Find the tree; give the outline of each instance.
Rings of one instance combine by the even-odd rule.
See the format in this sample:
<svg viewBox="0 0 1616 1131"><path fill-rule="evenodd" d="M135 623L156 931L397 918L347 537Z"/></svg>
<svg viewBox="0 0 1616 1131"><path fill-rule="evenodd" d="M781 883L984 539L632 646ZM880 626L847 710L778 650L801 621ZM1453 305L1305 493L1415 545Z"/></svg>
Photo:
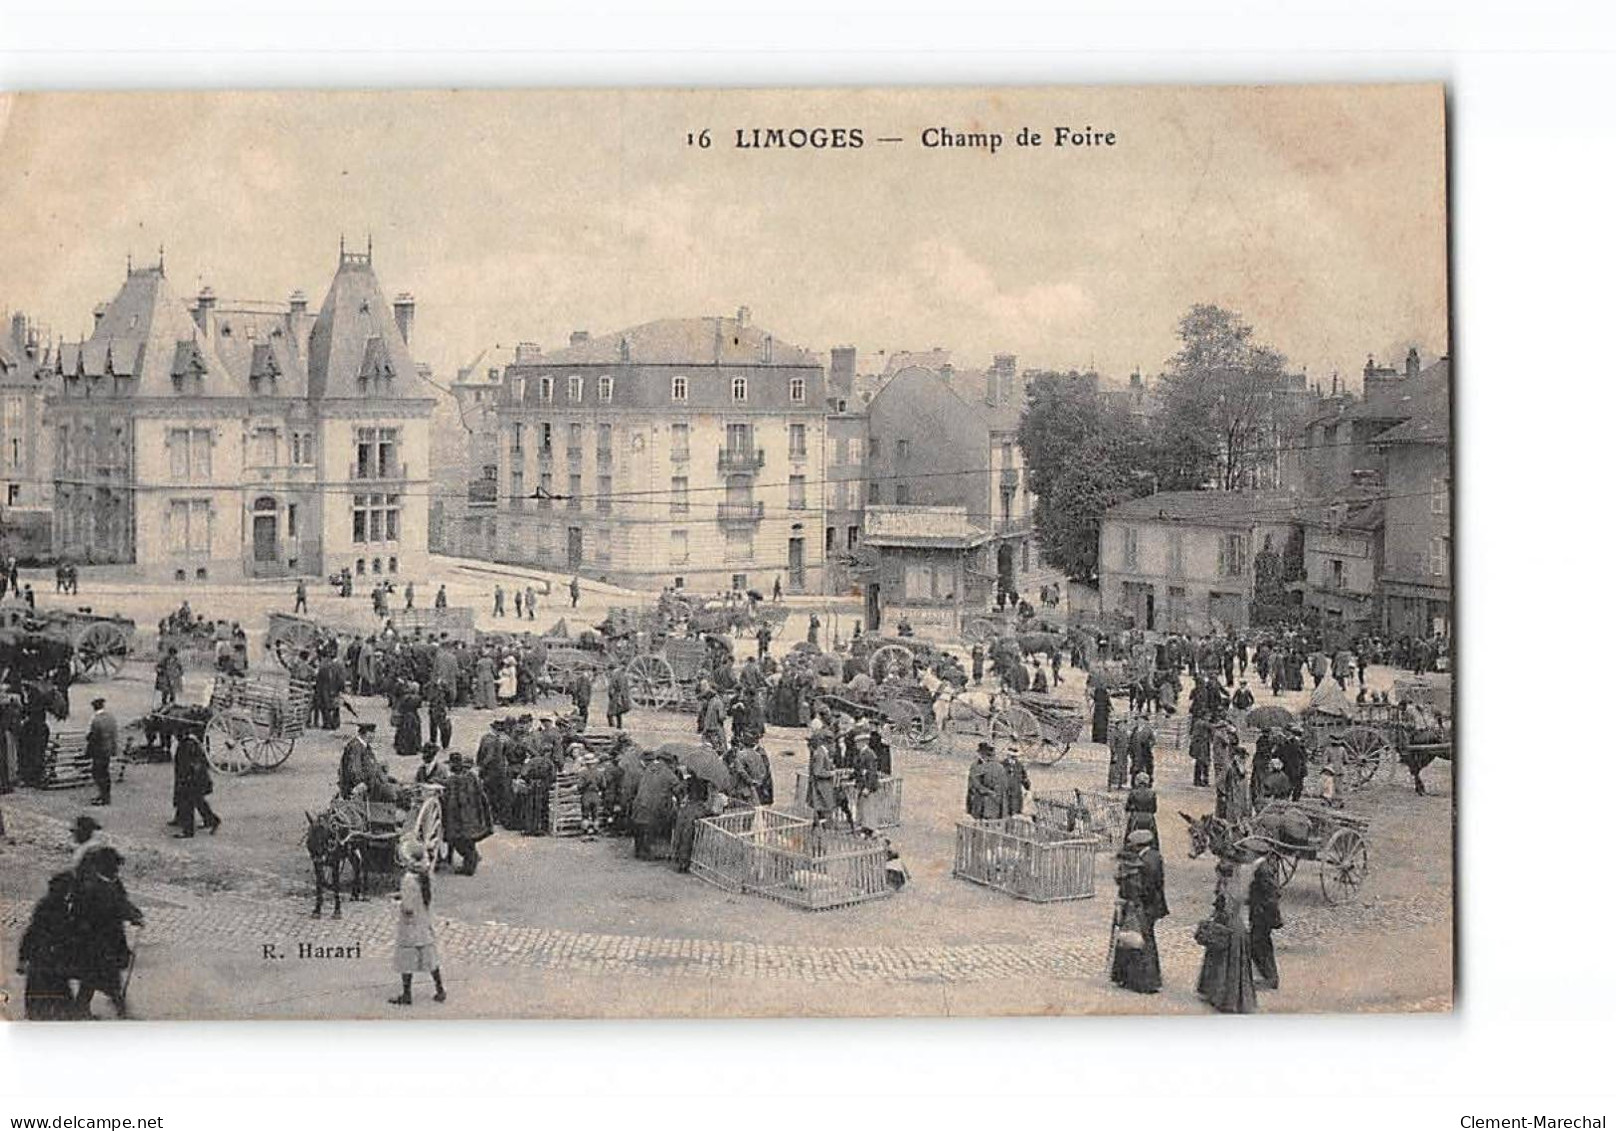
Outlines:
<svg viewBox="0 0 1616 1131"><path fill-rule="evenodd" d="M1018 437L1027 467L1028 487L1038 498L1032 515L1044 560L1070 577L1091 584L1097 577L1101 515L1117 502L1149 492L1148 445L1141 430L1127 412L1107 405L1099 396L1097 381L1085 375L1044 373L1032 377Z"/></svg>
<svg viewBox="0 0 1616 1131"><path fill-rule="evenodd" d="M1209 304L1196 304L1181 320L1177 331L1181 344L1162 377L1162 407L1153 462L1162 490L1188 490L1211 486L1230 491L1255 485L1258 470L1271 454L1275 397L1285 374L1286 358L1271 347L1254 342L1252 327L1234 312Z"/></svg>

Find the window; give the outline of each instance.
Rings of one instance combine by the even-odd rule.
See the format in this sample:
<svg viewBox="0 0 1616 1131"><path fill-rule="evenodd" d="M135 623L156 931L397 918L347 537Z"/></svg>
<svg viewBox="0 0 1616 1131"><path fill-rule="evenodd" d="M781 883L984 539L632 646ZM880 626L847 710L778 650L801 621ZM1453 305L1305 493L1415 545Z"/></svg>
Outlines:
<svg viewBox="0 0 1616 1131"><path fill-rule="evenodd" d="M554 385L554 378L549 376L540 377L539 388L539 398L542 402L549 403L553 401Z"/></svg>
<svg viewBox="0 0 1616 1131"><path fill-rule="evenodd" d="M670 513L676 515L689 514L689 480L687 476L673 476L672 481L672 487L670 507Z"/></svg>
<svg viewBox="0 0 1616 1131"><path fill-rule="evenodd" d="M1345 581L1344 561L1340 559L1330 559L1329 564L1329 570L1328 583L1331 588L1338 589L1343 588Z"/></svg>
<svg viewBox="0 0 1616 1131"><path fill-rule="evenodd" d="M511 429L511 451L513 458L519 458L523 451L524 427L521 422L513 422Z"/></svg>
<svg viewBox="0 0 1616 1131"><path fill-rule="evenodd" d="M13 506L18 505L20 501L20 485L16 484L7 484L7 504Z"/></svg>
<svg viewBox="0 0 1616 1131"><path fill-rule="evenodd" d="M538 505L540 510L547 510L551 508L553 489L553 475L549 472L541 472L539 477L540 499Z"/></svg>
<svg viewBox="0 0 1616 1131"><path fill-rule="evenodd" d="M613 457L613 430L611 424L599 424L597 428L597 464L611 465Z"/></svg>
<svg viewBox="0 0 1616 1131"><path fill-rule="evenodd" d="M794 403L804 403L806 399L806 384L804 378L792 378L789 383L789 390L790 400Z"/></svg>
<svg viewBox="0 0 1616 1131"><path fill-rule="evenodd" d="M670 387L671 400L675 402L685 402L688 398L688 380L686 376L676 375L671 378Z"/></svg>
<svg viewBox="0 0 1616 1131"><path fill-rule="evenodd" d="M1013 465L1013 441L1006 440L1001 443L1001 466L1007 468Z"/></svg>
<svg viewBox="0 0 1616 1131"><path fill-rule="evenodd" d="M305 466L314 464L313 436L309 433L293 431L289 436L291 464Z"/></svg>
<svg viewBox="0 0 1616 1131"><path fill-rule="evenodd" d="M259 428L254 430L252 438L252 465L259 467L272 467L277 465L279 432L272 428Z"/></svg>
<svg viewBox="0 0 1616 1131"><path fill-rule="evenodd" d="M750 424L727 424L726 429L726 449L732 453L750 453L752 442L752 432Z"/></svg>
<svg viewBox="0 0 1616 1131"><path fill-rule="evenodd" d="M516 508L520 510L525 510L526 491L524 470L519 466L513 466L510 473L509 494Z"/></svg>
<svg viewBox="0 0 1616 1131"><path fill-rule="evenodd" d="M568 477L568 492L567 509L573 511L581 510L581 473L571 473Z"/></svg>
<svg viewBox="0 0 1616 1131"><path fill-rule="evenodd" d="M792 510L806 510L806 477L802 475L790 475L788 486L788 508Z"/></svg>
<svg viewBox="0 0 1616 1131"><path fill-rule="evenodd" d="M825 550L827 554L835 552L837 548L837 536L835 527L827 527L825 534Z"/></svg>
<svg viewBox="0 0 1616 1131"><path fill-rule="evenodd" d="M1184 557L1183 532L1175 530L1168 533L1168 568L1171 573L1182 573L1184 569Z"/></svg>
<svg viewBox="0 0 1616 1131"><path fill-rule="evenodd" d="M595 558L598 564L609 565L612 559L612 528L608 526L597 529L594 540Z"/></svg>
<svg viewBox="0 0 1616 1131"><path fill-rule="evenodd" d="M1430 572L1433 576L1444 577L1448 575L1450 566L1449 556L1450 550L1450 543L1447 537L1438 536L1431 539L1430 552Z"/></svg>
<svg viewBox="0 0 1616 1131"><path fill-rule="evenodd" d="M569 460L576 461L581 460L583 451L583 425L579 423L570 423L568 427L568 448L567 455Z"/></svg>
<svg viewBox="0 0 1616 1131"><path fill-rule="evenodd" d="M612 402L613 386L614 382L612 376L600 376L597 381L597 397L599 402L608 403Z"/></svg>
<svg viewBox="0 0 1616 1131"><path fill-rule="evenodd" d="M1123 555L1124 565L1130 568L1138 569L1139 562L1138 532L1136 528L1126 527L1122 529Z"/></svg>
<svg viewBox="0 0 1616 1131"><path fill-rule="evenodd" d="M848 462L855 464L860 462L862 458L862 446L860 438L856 437L852 437L848 439Z"/></svg>
<svg viewBox="0 0 1616 1131"><path fill-rule="evenodd" d="M20 439L13 437L10 442L10 466L14 469L20 468L21 464L20 455Z"/></svg>
<svg viewBox="0 0 1616 1131"><path fill-rule="evenodd" d="M834 440L833 451L833 459L835 464L839 466L847 464L849 451L847 438L841 437Z"/></svg>
<svg viewBox="0 0 1616 1131"><path fill-rule="evenodd" d="M836 509L846 509L848 497L848 483L845 481L839 481L835 484L834 495L834 504Z"/></svg>
<svg viewBox="0 0 1616 1131"><path fill-rule="evenodd" d="M169 505L166 535L167 543L172 553L188 555L211 555L213 515L211 502L207 500L172 500Z"/></svg>
<svg viewBox="0 0 1616 1131"><path fill-rule="evenodd" d="M789 426L789 453L792 458L799 459L807 458L806 424L794 423Z"/></svg>
<svg viewBox="0 0 1616 1131"><path fill-rule="evenodd" d="M299 511L298 504L290 502L287 506L287 534L289 539L295 539L298 535L298 525Z"/></svg>
<svg viewBox="0 0 1616 1131"><path fill-rule="evenodd" d="M398 428L363 427L355 431L356 456L352 477L358 479L377 479L394 477L399 470L396 458L398 439Z"/></svg>
<svg viewBox="0 0 1616 1131"><path fill-rule="evenodd" d="M1431 497L1431 515L1436 516L1445 516L1448 511L1449 481L1447 477L1437 477L1432 480Z"/></svg>
<svg viewBox="0 0 1616 1131"><path fill-rule="evenodd" d="M689 425L684 423L677 423L670 426L670 454L672 459L678 461L687 461L690 457L690 432Z"/></svg>
<svg viewBox="0 0 1616 1131"><path fill-rule="evenodd" d="M672 529L669 534L669 565L681 565L689 562L689 544L688 531L683 529Z"/></svg>
<svg viewBox="0 0 1616 1131"><path fill-rule="evenodd" d="M896 448L897 460L902 461L907 460L909 456L909 441L905 438L901 438L897 440Z"/></svg>
<svg viewBox="0 0 1616 1131"><path fill-rule="evenodd" d="M732 381L732 400L738 403L747 401L747 379L744 377L735 377Z"/></svg>
<svg viewBox="0 0 1616 1131"><path fill-rule="evenodd" d="M596 512L600 514L610 514L612 510L612 500L613 478L610 474L597 475L595 507Z"/></svg>
<svg viewBox="0 0 1616 1131"><path fill-rule="evenodd" d="M568 384L568 400L571 402L581 402L582 398L583 380L581 376L577 375L570 375L567 380Z"/></svg>
<svg viewBox="0 0 1616 1131"><path fill-rule="evenodd" d="M836 412L841 413L847 412L848 408L848 401L844 398L840 398L836 400Z"/></svg>
<svg viewBox="0 0 1616 1131"><path fill-rule="evenodd" d="M899 483L896 488L896 503L900 505L908 505L911 501L911 492L910 485L906 483Z"/></svg>
<svg viewBox="0 0 1616 1131"><path fill-rule="evenodd" d="M868 443L867 447L869 459L873 461L880 458L880 443L879 438L873 436L868 439Z"/></svg>
<svg viewBox="0 0 1616 1131"><path fill-rule="evenodd" d="M749 562L753 560L754 548L753 530L749 527L731 528L725 530L725 563Z"/></svg>
<svg viewBox="0 0 1616 1131"><path fill-rule="evenodd" d="M880 481L876 480L872 480L868 485L867 494L869 505L880 505L881 501Z"/></svg>
<svg viewBox="0 0 1616 1131"><path fill-rule="evenodd" d="M207 429L182 429L168 430L168 439L171 479L183 482L209 482L212 477L211 461L212 443L212 432Z"/></svg>
<svg viewBox="0 0 1616 1131"><path fill-rule="evenodd" d="M1219 562L1218 567L1219 575L1223 577L1239 577L1244 575L1246 567L1245 540L1241 534L1226 534L1219 540Z"/></svg>
<svg viewBox="0 0 1616 1131"><path fill-rule="evenodd" d="M381 543L398 540L400 495L395 494L354 494L352 517L353 538L354 544ZM379 558L374 572L380 572Z"/></svg>

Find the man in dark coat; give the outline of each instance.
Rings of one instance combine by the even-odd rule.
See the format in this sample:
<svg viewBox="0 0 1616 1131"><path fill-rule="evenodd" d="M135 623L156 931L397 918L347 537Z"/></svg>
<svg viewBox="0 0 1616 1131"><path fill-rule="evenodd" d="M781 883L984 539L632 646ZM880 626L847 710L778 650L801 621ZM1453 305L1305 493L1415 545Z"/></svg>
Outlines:
<svg viewBox="0 0 1616 1131"><path fill-rule="evenodd" d="M1004 816L1020 815L1023 811L1025 795L1031 791L1032 786L1027 770L1020 758L1018 748L1013 745L1008 747L1003 762L1003 766L1006 777L1005 804Z"/></svg>
<svg viewBox="0 0 1616 1131"><path fill-rule="evenodd" d="M997 760L995 748L990 743L982 742L977 747L978 758L969 771L967 788L966 807L968 816L980 820L1004 817L1008 780L1004 766Z"/></svg>
<svg viewBox="0 0 1616 1131"><path fill-rule="evenodd" d="M210 769L199 731L188 730L180 737L175 753L175 794L179 831L173 835L177 838L194 838L196 818L199 814L210 834L216 833L222 822L212 809L207 799L213 789Z"/></svg>
<svg viewBox="0 0 1616 1131"><path fill-rule="evenodd" d="M89 849L80 860L75 871L75 888L72 896L77 973L80 979L75 1001L76 1012L87 1016L95 994L100 991L111 999L120 1018L128 1016L122 973L130 967L132 956L124 930L125 923L142 924L144 915L130 902L119 874L122 858L112 847L103 844Z"/></svg>
<svg viewBox="0 0 1616 1131"><path fill-rule="evenodd" d="M613 663L610 668L607 683L607 694L608 722L611 727L620 730L624 728L624 716L632 709L633 703L631 687L626 672L621 664Z"/></svg>
<svg viewBox="0 0 1616 1131"><path fill-rule="evenodd" d="M358 735L345 745L339 764L339 794L345 798L350 796L359 784L365 785L368 798L374 801L392 802L397 796L397 783L380 765L371 746L371 737L377 728L375 723L365 722L358 725Z"/></svg>
<svg viewBox="0 0 1616 1131"><path fill-rule="evenodd" d="M1256 988L1274 990L1279 989L1279 976L1271 932L1284 926L1280 906L1282 887L1278 868L1274 855L1265 855L1254 870L1249 894L1248 911L1252 959Z"/></svg>
<svg viewBox="0 0 1616 1131"><path fill-rule="evenodd" d="M114 716L105 709L105 698L96 697L92 702L93 713L86 739L86 752L91 768L91 775L97 789L97 796L89 804L96 806L106 806L111 804L111 787L110 762L118 747L118 725Z"/></svg>
<svg viewBox="0 0 1616 1131"><path fill-rule="evenodd" d="M1128 749L1130 768L1130 777L1137 778L1141 773L1155 779L1154 757L1154 730L1146 719L1142 717L1136 721L1130 734Z"/></svg>
<svg viewBox="0 0 1616 1131"><path fill-rule="evenodd" d="M701 703L698 727L701 737L711 745L722 756L727 753L728 745L725 729L727 714L723 696L708 687L705 700Z"/></svg>
<svg viewBox="0 0 1616 1131"><path fill-rule="evenodd" d="M496 720L480 741L476 753L476 768L496 823L508 827L511 817L512 785L507 757L508 741L503 723Z"/></svg>
<svg viewBox="0 0 1616 1131"><path fill-rule="evenodd" d="M1279 738L1275 754L1281 760L1283 768L1292 785L1291 800L1301 800L1306 774L1307 754L1300 727L1291 727Z"/></svg>
<svg viewBox="0 0 1616 1131"><path fill-rule="evenodd" d="M977 643L972 645L971 654L971 682L978 686L982 681L985 659L985 654L981 644Z"/></svg>
<svg viewBox="0 0 1616 1131"><path fill-rule="evenodd" d="M659 752L641 775L632 805L631 816L635 832L635 859L651 859L653 854L652 846L657 841L667 839L674 813L674 797L678 784L678 778L673 766L674 758L672 754Z"/></svg>
<svg viewBox="0 0 1616 1131"><path fill-rule="evenodd" d="M464 861L458 871L464 875L475 875L479 861L477 843L492 834L492 815L489 803L481 784L459 752L450 754L450 775L442 799L444 839L449 849L448 863L452 866L455 853Z"/></svg>
<svg viewBox="0 0 1616 1131"><path fill-rule="evenodd" d="M1093 704L1091 741L1103 744L1109 742L1109 729L1111 704L1109 690L1102 679L1091 680L1090 695Z"/></svg>
<svg viewBox="0 0 1616 1131"><path fill-rule="evenodd" d="M571 699L580 718L580 725L586 729L588 725L590 705L593 692L593 681L589 671L579 670L573 677L570 691Z"/></svg>
<svg viewBox="0 0 1616 1131"><path fill-rule="evenodd" d="M323 660L316 671L315 682L315 703L321 729L336 730L340 725L340 711L341 697L347 682L347 674L340 660L331 655Z"/></svg>
<svg viewBox="0 0 1616 1131"><path fill-rule="evenodd" d="M51 876L45 896L36 905L29 922L21 937L18 954L18 972L25 975L24 994L24 1017L29 1020L72 1020L80 1017L74 1002L70 980L74 972L76 941L71 897L75 883L74 874L64 871Z"/></svg>
<svg viewBox="0 0 1616 1131"><path fill-rule="evenodd" d="M452 687L441 678L433 678L427 685L426 691L429 725L428 740L442 749L447 749L451 743L453 728L450 711L453 694ZM441 656L447 651L440 651Z"/></svg>

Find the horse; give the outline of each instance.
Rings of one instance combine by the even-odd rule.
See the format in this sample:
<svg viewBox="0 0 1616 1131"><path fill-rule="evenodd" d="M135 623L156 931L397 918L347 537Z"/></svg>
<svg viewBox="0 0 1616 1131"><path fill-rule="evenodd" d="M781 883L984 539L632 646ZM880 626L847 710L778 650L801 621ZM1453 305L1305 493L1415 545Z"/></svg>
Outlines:
<svg viewBox="0 0 1616 1131"><path fill-rule="evenodd" d="M329 888L334 900L333 920L342 918L340 884L344 862L351 864L353 875L350 896L353 901L362 901L364 887L368 878L368 867L362 845L352 824L333 808L316 815L304 811L308 824L303 843L310 858L315 878L316 902L312 917L322 917L324 892Z"/></svg>
<svg viewBox="0 0 1616 1131"><path fill-rule="evenodd" d="M958 730L957 722L963 719L976 720L983 719L990 720L1013 703L1011 697L1003 691L994 692L981 688L966 689L944 680L936 694L933 704L933 710L939 734Z"/></svg>
<svg viewBox="0 0 1616 1131"><path fill-rule="evenodd" d="M1241 849L1252 849L1265 854L1285 845L1295 848L1306 847L1311 826L1307 818L1284 806L1272 806L1255 816L1235 822L1210 814L1194 817L1178 811L1189 827L1190 841L1189 858L1194 859L1209 851L1222 859Z"/></svg>
<svg viewBox="0 0 1616 1131"><path fill-rule="evenodd" d="M1064 634L1045 631L1024 631L1017 634L1016 641L1023 657L1039 655L1052 657L1066 646L1066 638Z"/></svg>

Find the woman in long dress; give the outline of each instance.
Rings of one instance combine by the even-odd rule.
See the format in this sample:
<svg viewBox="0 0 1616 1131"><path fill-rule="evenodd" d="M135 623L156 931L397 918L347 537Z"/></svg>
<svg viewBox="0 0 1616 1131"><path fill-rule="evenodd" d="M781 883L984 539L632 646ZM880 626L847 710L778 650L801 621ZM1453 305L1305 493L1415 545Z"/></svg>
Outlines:
<svg viewBox="0 0 1616 1131"><path fill-rule="evenodd" d="M1249 864L1224 858L1217 866L1218 879L1211 922L1211 945L1207 945L1197 984L1197 994L1217 1011L1228 1013L1249 1013L1257 1010L1257 993L1254 980L1250 940L1244 913L1253 872Z"/></svg>
<svg viewBox="0 0 1616 1131"><path fill-rule="evenodd" d="M1153 844L1159 847L1159 833L1157 823L1158 798L1151 786L1151 777L1147 774L1141 773L1135 776L1133 787L1124 802L1124 810L1127 815L1126 829L1129 834L1142 830L1148 831L1153 839Z"/></svg>
<svg viewBox="0 0 1616 1131"><path fill-rule="evenodd" d="M1162 987L1160 960L1155 934L1155 923L1169 914L1165 898L1163 862L1159 852L1153 849L1149 832L1141 830L1129 835L1124 850L1117 855L1116 878L1118 890L1118 928L1138 931L1143 945L1137 948L1114 946L1111 973L1111 982L1137 993L1157 993Z"/></svg>
<svg viewBox="0 0 1616 1131"><path fill-rule="evenodd" d="M434 1001L443 1002L446 998L430 912L431 898L431 862L424 846L418 841L411 839L400 845L400 852L405 868L400 884L398 920L396 926L395 969L401 976L401 994L388 1000L394 1005L412 1005L412 979L416 973L430 973L435 986Z"/></svg>
<svg viewBox="0 0 1616 1131"><path fill-rule="evenodd" d="M1095 680L1090 688L1093 705L1091 738L1093 742L1102 744L1108 742L1110 713L1111 708L1109 690L1101 680Z"/></svg>
<svg viewBox="0 0 1616 1131"><path fill-rule="evenodd" d="M418 754L422 738L422 730L420 714L421 701L418 686L412 682L406 682L394 706L395 720L395 755L413 760Z"/></svg>

